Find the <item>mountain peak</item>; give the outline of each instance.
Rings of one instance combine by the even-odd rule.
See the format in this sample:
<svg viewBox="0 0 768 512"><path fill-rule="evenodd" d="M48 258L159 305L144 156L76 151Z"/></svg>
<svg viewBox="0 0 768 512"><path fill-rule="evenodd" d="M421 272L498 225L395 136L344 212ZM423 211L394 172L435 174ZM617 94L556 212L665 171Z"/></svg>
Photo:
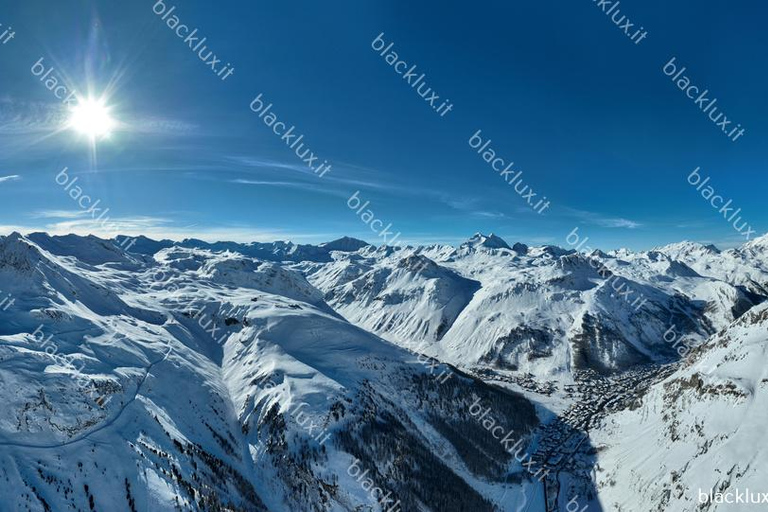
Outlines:
<svg viewBox="0 0 768 512"><path fill-rule="evenodd" d="M651 251L657 251L678 259L681 257L688 255L705 254L718 254L721 252L715 245L711 244L705 245L701 243L686 240L676 243L674 243L653 249Z"/></svg>
<svg viewBox="0 0 768 512"><path fill-rule="evenodd" d="M341 238L328 242L320 244L321 247L330 251L353 252L370 245L370 244L362 240L346 236L341 237Z"/></svg>
<svg viewBox="0 0 768 512"><path fill-rule="evenodd" d="M492 233L487 236L478 232L466 242L462 246L478 247L482 247L490 249L511 249L509 245L501 238Z"/></svg>
<svg viewBox="0 0 768 512"><path fill-rule="evenodd" d="M0 237L0 267L11 267L19 270L28 271L35 267L42 258L41 254L37 247L18 232L14 232L5 237Z"/></svg>
<svg viewBox="0 0 768 512"><path fill-rule="evenodd" d="M17 231L14 231L5 237L5 240L10 241L17 242L25 240L25 237Z"/></svg>
<svg viewBox="0 0 768 512"><path fill-rule="evenodd" d="M527 245L520 242L516 242L512 247L512 250L518 253L519 254L525 254L528 252L529 248Z"/></svg>
<svg viewBox="0 0 768 512"><path fill-rule="evenodd" d="M742 246L743 248L758 249L768 249L768 233L759 237L753 239L747 242Z"/></svg>

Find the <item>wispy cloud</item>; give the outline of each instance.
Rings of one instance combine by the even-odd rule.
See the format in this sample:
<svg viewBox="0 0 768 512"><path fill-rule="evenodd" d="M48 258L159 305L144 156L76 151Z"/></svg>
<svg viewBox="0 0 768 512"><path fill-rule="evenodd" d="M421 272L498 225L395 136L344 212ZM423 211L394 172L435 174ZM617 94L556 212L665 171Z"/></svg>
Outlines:
<svg viewBox="0 0 768 512"><path fill-rule="evenodd" d="M230 180L230 182L240 184L252 185L275 186L285 186L290 187L299 185L303 186L305 185L297 182L277 181L259 180L255 180L239 178L239 179Z"/></svg>
<svg viewBox="0 0 768 512"><path fill-rule="evenodd" d="M321 180L328 186L333 186L345 191L347 196L357 189L364 189L405 193L411 192L413 188L393 184L393 178L382 172L376 172L369 169L360 168L347 164L334 162L330 172ZM248 156L231 156L226 158L226 162L241 169L259 173L259 177L253 180L257 182L261 181L261 176L274 171L281 172L283 177L292 177L291 174L286 174L281 171L291 171L293 176L317 180L319 176L300 161L292 162L285 162Z"/></svg>
<svg viewBox="0 0 768 512"><path fill-rule="evenodd" d="M121 123L120 128L130 132L157 135L175 135L182 136L195 134L199 132L199 128L197 125L180 120L150 116L127 118Z"/></svg>
<svg viewBox="0 0 768 512"><path fill-rule="evenodd" d="M242 242L288 240L304 243L316 243L328 241L341 235L330 233L307 233L286 231L281 229L257 228L242 224L218 225L185 224L169 218L148 216L116 217L106 219L102 222L98 222L76 211L64 211L51 210L36 212L32 217L50 219L50 222L32 226L18 225L0 225L0 234L7 234L14 231L28 233L44 231L51 235L59 235L74 234L83 236L92 235L107 239L123 236L136 236L143 235L151 238L179 240L194 238L211 242L222 241Z"/></svg>
<svg viewBox="0 0 768 512"><path fill-rule="evenodd" d="M249 168L272 169L290 170L301 173L308 174L312 174L305 165L300 165L290 162L283 162L250 156L230 156L225 158L225 160L236 165Z"/></svg>
<svg viewBox="0 0 768 512"><path fill-rule="evenodd" d="M123 234L139 234L166 225L169 221L168 219L146 216L111 218L107 217L99 221L83 216L71 216L67 213L60 221L47 224L45 230L53 234L67 233L104 235L108 238Z"/></svg>
<svg viewBox="0 0 768 512"><path fill-rule="evenodd" d="M622 228L635 229L643 225L634 221L622 218L599 218L594 220L595 223L601 226L611 228Z"/></svg>
<svg viewBox="0 0 768 512"><path fill-rule="evenodd" d="M59 129L65 124L66 116L66 110L59 104L54 104L38 102L27 102L14 100L6 97L0 100L0 134L11 135L34 134L44 132L53 132Z"/></svg>
<svg viewBox="0 0 768 512"><path fill-rule="evenodd" d="M243 178L233 179L228 181L232 183L257 186L269 186L280 187L297 188L309 190L317 190L317 187L310 183L295 181L282 181L260 180L255 180Z"/></svg>
<svg viewBox="0 0 768 512"><path fill-rule="evenodd" d="M0 183L6 182L9 181L14 181L19 180L22 178L18 175L10 175L8 176L0 177Z"/></svg>
<svg viewBox="0 0 768 512"><path fill-rule="evenodd" d="M698 221L694 221L692 222L683 222L675 224L674 227L681 229L690 229L707 228L711 226L711 223L707 223Z"/></svg>
<svg viewBox="0 0 768 512"><path fill-rule="evenodd" d="M495 211L474 211L470 214L476 217L495 219L502 219L508 216L503 213Z"/></svg>
<svg viewBox="0 0 768 512"><path fill-rule="evenodd" d="M0 134L15 135L26 135L58 132L67 126L69 113L66 107L59 103L51 103L22 101L8 97L0 98ZM187 135L199 133L199 126L182 120L152 115L135 114L128 116L120 116L117 130L135 133L157 135Z"/></svg>
<svg viewBox="0 0 768 512"><path fill-rule="evenodd" d="M565 211L567 215L576 217L588 223L599 226L609 228L618 228L635 229L644 225L635 221L619 217L612 217L603 215L598 213L585 211L567 207L562 207L561 210Z"/></svg>
<svg viewBox="0 0 768 512"><path fill-rule="evenodd" d="M365 196L369 199L377 200L377 195L385 195L398 199L417 198L420 202L429 201L445 205L465 215L483 219L503 220L519 214L531 215L531 208L522 206L506 206L502 208L498 201L494 201L486 197L470 197L452 194L438 188L431 184L425 185L402 182L403 173L394 174L383 170L365 167L341 161L333 161L332 171L319 180L317 175L300 161L281 161L247 155L230 155L225 158L224 165L247 175L226 180L232 183L259 186L285 187L344 197L348 197L357 190L368 191L374 196ZM221 180L221 169L217 168L202 174L206 179Z"/></svg>
<svg viewBox="0 0 768 512"><path fill-rule="evenodd" d="M227 181L234 183L244 185L268 187L280 187L297 189L344 198L348 197L350 193L345 193L344 191L321 186L315 183L302 181L282 181L258 180L243 178L235 178Z"/></svg>
<svg viewBox="0 0 768 512"><path fill-rule="evenodd" d="M84 210L43 210L41 211L34 212L29 215L32 218L40 219L41 218L64 219L74 219L85 215L86 211Z"/></svg>

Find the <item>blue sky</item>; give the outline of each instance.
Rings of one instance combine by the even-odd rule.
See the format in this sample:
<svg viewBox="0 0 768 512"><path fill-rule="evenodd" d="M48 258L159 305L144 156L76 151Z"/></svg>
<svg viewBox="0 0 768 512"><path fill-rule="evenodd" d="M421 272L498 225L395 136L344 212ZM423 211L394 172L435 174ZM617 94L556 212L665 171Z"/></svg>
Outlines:
<svg viewBox="0 0 768 512"><path fill-rule="evenodd" d="M235 73L222 82L153 11L153 0L113 3L63 0L6 5L0 14L0 32L10 24L17 34L0 51L0 230L108 233L90 220L54 179L65 165L85 192L99 200L121 232L157 237L318 242L349 234L375 243L380 240L345 204L357 189L378 218L389 224L408 242L460 242L478 231L496 233L511 242L566 244L566 235L576 226L595 246L641 248L687 239L732 247L745 241L685 180L697 165L760 235L768 230L766 148L768 34L761 25L768 8L761 4L622 0L620 9L649 35L636 46L592 0L545 2L338 1L317 3L167 1L184 24L198 29L216 55L232 65ZM61 127L67 110L29 70L41 56L75 90L106 93L120 127L93 150L87 139ZM685 65L693 82L711 91L728 116L746 128L745 136L733 143L661 71L672 56ZM467 144L478 129L493 140L493 149L524 173L524 181L551 201L551 207L539 216ZM261 92L282 121L294 126L314 153L330 162L333 170L320 179L248 107ZM441 118L370 46L381 31L403 60L415 64L438 94L454 103L454 110Z"/></svg>

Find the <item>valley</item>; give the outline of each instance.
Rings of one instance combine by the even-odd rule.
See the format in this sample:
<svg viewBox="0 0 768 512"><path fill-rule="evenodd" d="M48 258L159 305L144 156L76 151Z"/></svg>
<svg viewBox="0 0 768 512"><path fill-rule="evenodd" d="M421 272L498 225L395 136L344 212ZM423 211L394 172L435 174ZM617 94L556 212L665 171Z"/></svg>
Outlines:
<svg viewBox="0 0 768 512"><path fill-rule="evenodd" d="M737 434L726 423L764 400L765 298L768 270L765 238L725 253L688 243L641 253L617 252L586 255L552 246L531 247L479 233L460 246L376 247L348 238L319 245L177 242L134 239L130 246L92 237L35 235L0 237L0 289L15 300L0 312L0 388L7 405L0 419L0 494L15 497L0 510L108 509L113 502L132 510L260 510L341 511L376 510L375 500L346 470L355 462L377 488L390 490L404 510L571 512L576 504L585 510L649 510L692 507L696 488L715 488L712 448L725 442L734 453L749 452L752 421ZM765 474L762 463L735 461L727 485L744 486ZM615 274L642 291L648 302L639 310L616 295L608 281ZM695 348L684 361L664 336L674 324L676 338ZM58 350L49 354L36 332L49 333ZM657 459L673 465L674 473L659 473ZM624 462L639 450L646 455L629 467ZM709 416L709 411L727 408L734 416ZM498 432L516 443L509 451ZM633 488L632 478L642 478L644 488ZM74 364L60 364L60 353ZM600 274L590 258L600 259Z"/></svg>

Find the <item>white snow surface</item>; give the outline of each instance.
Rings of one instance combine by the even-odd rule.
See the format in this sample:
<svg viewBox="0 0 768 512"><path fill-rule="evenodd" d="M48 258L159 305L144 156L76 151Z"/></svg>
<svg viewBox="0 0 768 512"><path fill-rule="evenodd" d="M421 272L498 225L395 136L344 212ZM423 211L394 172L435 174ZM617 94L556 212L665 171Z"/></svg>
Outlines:
<svg viewBox="0 0 768 512"><path fill-rule="evenodd" d="M513 460L500 463L511 475L508 482L477 470L474 459L494 451L473 437L481 426L465 410L476 392L509 411L506 421L520 423L521 436L534 445L531 428L571 405L566 389L583 371L612 376L641 365L677 364L675 373L652 386L638 407L613 413L588 438L597 451L594 470L597 498L589 502L589 510L697 510L696 490L765 489L768 473L763 446L767 409L768 291L768 236L727 251L687 241L639 253L625 250L584 254L551 246L533 247L478 233L461 246L375 247L349 237L315 247L284 242L251 244L154 241L141 237L134 252L123 250L115 239L16 233L0 238L0 293L14 299L0 314L0 510L91 510L106 510L381 510L365 489L346 471L354 459L376 450L390 455L370 461L377 484L408 488L421 511L464 510L453 497L454 508L432 505L416 489L427 481L403 476L402 458L415 468L427 460L475 510L526 510L548 512L540 482L530 480ZM413 443L393 453L383 436L392 434ZM666 338L672 331L692 350L682 356ZM385 424L379 436L362 442L356 435ZM498 376L493 389L480 382L488 372ZM435 381L438 372L452 373L449 385Z"/></svg>

